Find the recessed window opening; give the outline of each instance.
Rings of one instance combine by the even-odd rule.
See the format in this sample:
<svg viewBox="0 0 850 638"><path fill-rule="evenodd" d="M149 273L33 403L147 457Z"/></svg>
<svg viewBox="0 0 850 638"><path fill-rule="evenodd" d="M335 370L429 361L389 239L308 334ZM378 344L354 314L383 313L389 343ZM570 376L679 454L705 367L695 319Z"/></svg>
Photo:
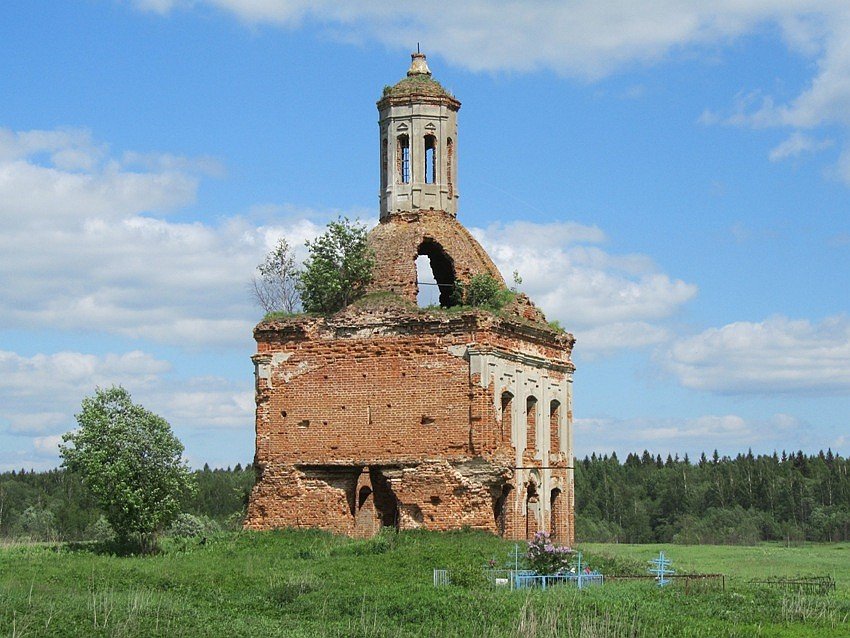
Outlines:
<svg viewBox="0 0 850 638"><path fill-rule="evenodd" d="M558 523L561 513L561 504L560 499L561 491L558 487L551 490L550 507L550 527L549 529L552 540L557 538Z"/></svg>
<svg viewBox="0 0 850 638"><path fill-rule="evenodd" d="M382 139L381 154L381 184L382 190L386 188L388 180L388 142L386 138Z"/></svg>
<svg viewBox="0 0 850 638"><path fill-rule="evenodd" d="M501 441L505 442L511 440L512 425L513 393L506 391L501 394Z"/></svg>
<svg viewBox="0 0 850 638"><path fill-rule="evenodd" d="M556 453L560 451L559 423L560 419L560 402L556 400L552 400L550 406L550 453Z"/></svg>
<svg viewBox="0 0 850 638"><path fill-rule="evenodd" d="M526 538L530 540L538 530L539 496L536 484L532 482L528 485L526 501Z"/></svg>
<svg viewBox="0 0 850 638"><path fill-rule="evenodd" d="M457 304L455 293L455 286L456 282L453 262L438 243L432 240L426 240L420 245L416 261L417 275L417 302L420 307L438 304L442 307L450 307ZM436 300L434 293L429 291L434 289L438 290Z"/></svg>
<svg viewBox="0 0 850 638"><path fill-rule="evenodd" d="M446 175L448 195L449 199L453 197L453 173L454 151L452 138L448 138L446 142Z"/></svg>
<svg viewBox="0 0 850 638"><path fill-rule="evenodd" d="M531 452L535 449L537 437L536 418L537 399L530 395L527 399L526 412L527 424L527 436L526 449Z"/></svg>
<svg viewBox="0 0 850 638"><path fill-rule="evenodd" d="M431 184L435 183L436 169L436 138L432 135L427 135L424 137L425 173L425 184Z"/></svg>
<svg viewBox="0 0 850 638"><path fill-rule="evenodd" d="M403 134L398 136L397 152L399 176L400 181L405 184L410 182L410 142L408 134Z"/></svg>

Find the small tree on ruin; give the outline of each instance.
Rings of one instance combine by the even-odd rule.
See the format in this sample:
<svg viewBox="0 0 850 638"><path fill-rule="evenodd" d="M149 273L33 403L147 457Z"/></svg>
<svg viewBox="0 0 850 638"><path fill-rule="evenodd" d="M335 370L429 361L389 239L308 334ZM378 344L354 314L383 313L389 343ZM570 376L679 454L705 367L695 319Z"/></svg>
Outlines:
<svg viewBox="0 0 850 638"><path fill-rule="evenodd" d="M257 266L259 276L255 275L252 279L252 297L263 308L266 313L277 312L294 313L300 304L296 286L298 279L298 272L296 268L293 253L286 239L280 238L274 248L267 255L263 263Z"/></svg>
<svg viewBox="0 0 850 638"><path fill-rule="evenodd" d="M357 222L353 223L346 218L340 218L329 223L326 232L307 244L309 255L296 285L305 311L328 314L345 307L364 294L367 286L371 282L375 256L367 243L367 232L365 227Z"/></svg>
<svg viewBox="0 0 850 638"><path fill-rule="evenodd" d="M78 429L64 435L60 451L65 468L80 474L84 483L98 501L120 542L125 546L136 543L143 553L154 549L158 533L167 528L180 511L180 502L183 494L194 490L194 480L182 456L184 447L172 432L169 424L161 417L132 402L130 395L122 386L105 389L97 389L94 396L83 398L81 412L77 415Z"/></svg>

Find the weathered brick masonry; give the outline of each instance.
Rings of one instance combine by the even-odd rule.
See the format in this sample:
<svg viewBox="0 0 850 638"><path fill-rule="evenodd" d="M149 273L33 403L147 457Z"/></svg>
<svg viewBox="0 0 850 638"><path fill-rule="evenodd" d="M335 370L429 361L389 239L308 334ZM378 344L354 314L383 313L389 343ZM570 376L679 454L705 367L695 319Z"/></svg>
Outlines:
<svg viewBox="0 0 850 638"><path fill-rule="evenodd" d="M503 280L490 258L454 215L456 194L455 115L461 104L432 80L423 56L416 54L407 78L387 91L381 101L382 221L369 235L376 257L375 277L368 298L330 317L297 317L260 323L255 329L257 481L250 500L246 527L260 529L289 526L316 527L359 536L371 536L383 526L447 530L466 526L524 539L539 529L551 530L563 542L574 542L572 447L572 336L548 326L541 312L522 294L498 314L479 310L420 309L415 306L418 287L415 259L426 254L441 292L441 306L450 306L455 285L481 273ZM414 203L431 192L443 208L421 207ZM425 139L418 158L416 139Z"/></svg>

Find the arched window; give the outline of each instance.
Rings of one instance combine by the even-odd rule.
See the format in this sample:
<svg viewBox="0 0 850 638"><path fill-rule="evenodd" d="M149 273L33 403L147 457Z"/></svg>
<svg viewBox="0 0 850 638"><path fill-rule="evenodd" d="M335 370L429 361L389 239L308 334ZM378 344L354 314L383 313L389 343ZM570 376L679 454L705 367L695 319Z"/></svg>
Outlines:
<svg viewBox="0 0 850 638"><path fill-rule="evenodd" d="M513 393L506 391L501 394L501 442L511 441L512 427Z"/></svg>
<svg viewBox="0 0 850 638"><path fill-rule="evenodd" d="M398 135L397 142L397 165L400 182L405 184L410 182L410 140L407 134Z"/></svg>
<svg viewBox="0 0 850 638"><path fill-rule="evenodd" d="M550 406L550 453L556 453L560 451L559 423L560 419L560 402L556 400L552 400Z"/></svg>
<svg viewBox="0 0 850 638"><path fill-rule="evenodd" d="M424 143L425 171L424 180L426 184L433 184L436 180L436 140L435 136L429 134L424 137Z"/></svg>
<svg viewBox="0 0 850 638"><path fill-rule="evenodd" d="M453 167L454 155L453 142L452 138L447 138L446 143L446 175L448 195L449 199L453 197Z"/></svg>
<svg viewBox="0 0 850 638"><path fill-rule="evenodd" d="M561 517L561 498L560 500L561 491L558 487L551 490L550 507L550 534L552 539L558 538L558 530Z"/></svg>
<svg viewBox="0 0 850 638"><path fill-rule="evenodd" d="M527 398L526 409L526 416L527 434L526 451L534 452L537 440L536 423L536 412L537 400L534 396L530 396Z"/></svg>
<svg viewBox="0 0 850 638"><path fill-rule="evenodd" d="M385 189L388 182L388 142L386 138L382 139L381 152L381 188Z"/></svg>
<svg viewBox="0 0 850 638"><path fill-rule="evenodd" d="M531 539L539 530L539 512L540 508L539 497L536 484L534 482L530 482L527 487L526 502L526 539Z"/></svg>

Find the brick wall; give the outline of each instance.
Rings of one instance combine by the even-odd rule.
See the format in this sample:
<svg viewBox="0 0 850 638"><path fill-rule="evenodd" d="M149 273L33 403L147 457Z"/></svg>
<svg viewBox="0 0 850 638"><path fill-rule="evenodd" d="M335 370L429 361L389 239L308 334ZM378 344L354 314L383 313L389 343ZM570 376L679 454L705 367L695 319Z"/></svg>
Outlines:
<svg viewBox="0 0 850 638"><path fill-rule="evenodd" d="M246 526L257 529L289 526L316 527L359 536L372 536L383 524L401 528L453 529L467 526L517 538L556 522L561 537L571 539L571 492L556 503L556 516L551 517L548 494L539 494L529 522L526 499L527 485L515 486L516 452L505 433L501 410L502 389L480 383L480 377L470 373L469 346L517 352L562 363L569 362L569 350L560 336L481 312L435 313L397 309L349 309L330 318L303 317L260 324L254 332L259 347L254 359L257 369L257 482L251 496Z"/></svg>

